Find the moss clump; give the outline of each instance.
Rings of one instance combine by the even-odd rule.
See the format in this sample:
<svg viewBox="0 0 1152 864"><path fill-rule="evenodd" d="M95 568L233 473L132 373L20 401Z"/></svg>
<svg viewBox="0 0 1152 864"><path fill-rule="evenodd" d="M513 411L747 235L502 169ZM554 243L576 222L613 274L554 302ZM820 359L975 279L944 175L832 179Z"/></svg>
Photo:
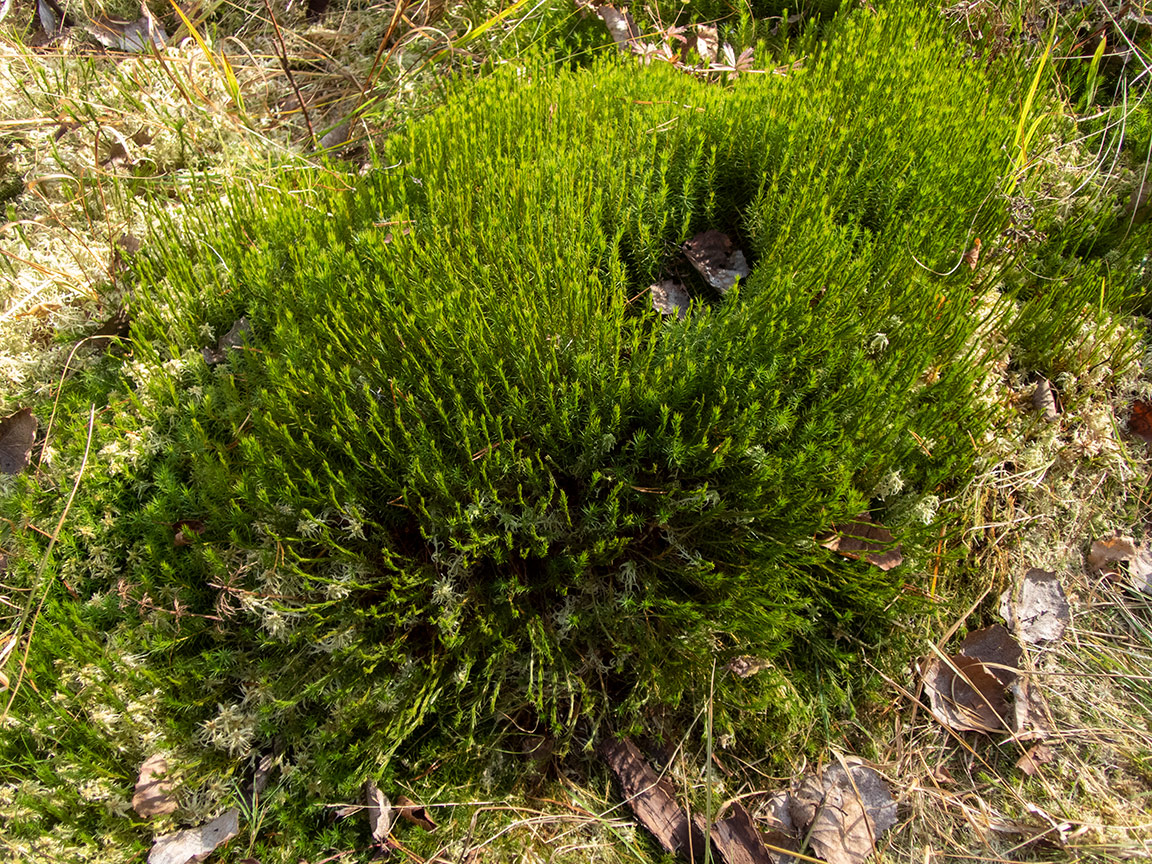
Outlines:
<svg viewBox="0 0 1152 864"><path fill-rule="evenodd" d="M999 86L952 51L932 13L900 10L847 20L817 64L789 75L744 76L727 86L706 85L668 68L606 63L572 74L517 64L466 90L392 142L373 175L333 191L322 174L223 202L191 230L154 238L141 270L131 353L84 386L108 391L85 487L57 556L72 624L53 628L52 653L91 660L87 633L101 632L110 653L135 658L114 698L144 700L148 734L121 728L121 751L139 754L161 742L184 751L188 787L236 770L240 760L277 737L301 766L287 784L295 796L348 796L365 776L386 772L398 747L413 752L433 734L465 742L502 713L532 712L560 736L643 723L646 710L678 709L700 697L714 663L747 654L778 661L780 670L716 680L716 729L754 742L810 715L806 687L833 701L848 655L841 637L876 638L900 609L901 576L830 556L811 538L865 508L884 477L930 496L968 469L991 410L974 395L986 356L979 334L1001 311L974 304L970 270L936 277L976 233L1003 220L994 193L1013 123ZM694 308L684 321L659 319L644 290L669 272L691 278L677 245L704 229L726 230L749 255L753 275L724 298L693 282ZM7 499L11 519L41 522L53 509L50 472ZM55 442L60 478L72 476L85 443L82 424L64 424ZM31 582L43 538L24 532L13 575ZM37 752L50 745L29 725L4 745ZM219 362L208 351L242 317L244 334ZM40 655L41 693L68 677ZM87 403L79 386L64 397L64 414ZM32 714L39 699L26 687L17 703Z"/></svg>

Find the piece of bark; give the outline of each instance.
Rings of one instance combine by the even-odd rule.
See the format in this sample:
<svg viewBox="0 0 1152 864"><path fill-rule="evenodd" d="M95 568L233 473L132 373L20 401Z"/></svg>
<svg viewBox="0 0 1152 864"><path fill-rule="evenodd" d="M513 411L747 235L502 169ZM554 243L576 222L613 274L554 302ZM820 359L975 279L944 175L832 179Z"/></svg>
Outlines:
<svg viewBox="0 0 1152 864"><path fill-rule="evenodd" d="M691 823L676 801L671 785L659 776L647 763L631 740L625 739L620 741L607 741L600 746L600 753L619 779L626 799L641 825L650 832L665 851L672 854L681 854L691 860L703 860L704 836L697 826Z"/></svg>
<svg viewBox="0 0 1152 864"><path fill-rule="evenodd" d="M726 817L711 824L710 837L714 852L718 855L724 864L773 864L772 859L750 815L742 805L737 803L731 809Z"/></svg>

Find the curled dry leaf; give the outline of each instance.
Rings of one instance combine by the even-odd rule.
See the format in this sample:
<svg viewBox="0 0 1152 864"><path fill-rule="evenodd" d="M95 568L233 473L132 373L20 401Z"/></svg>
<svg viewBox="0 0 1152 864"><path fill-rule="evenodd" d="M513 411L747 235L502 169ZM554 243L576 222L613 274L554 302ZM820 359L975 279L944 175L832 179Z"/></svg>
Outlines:
<svg viewBox="0 0 1152 864"><path fill-rule="evenodd" d="M770 660L749 656L738 656L729 661L725 668L729 671L741 678L747 678L762 671L772 668L773 664Z"/></svg>
<svg viewBox="0 0 1152 864"><path fill-rule="evenodd" d="M246 316L241 316L232 326L218 341L217 349L204 348L202 352L205 362L209 365L214 365L223 361L230 350L242 347L246 339L251 333L251 328Z"/></svg>
<svg viewBox="0 0 1152 864"><path fill-rule="evenodd" d="M138 815L144 818L173 813L177 808L177 802L171 794L171 782L163 777L169 772L166 760L158 754L154 754L145 760L140 769L131 805Z"/></svg>
<svg viewBox="0 0 1152 864"><path fill-rule="evenodd" d="M964 254L964 261L970 269L975 270L978 265L982 244L981 238L976 238L971 248Z"/></svg>
<svg viewBox="0 0 1152 864"><path fill-rule="evenodd" d="M142 16L134 21L125 21L106 16L98 16L86 28L93 38L106 48L129 53L138 53L150 51L152 46L163 47L168 37L162 25L152 14L146 4L141 3Z"/></svg>
<svg viewBox="0 0 1152 864"><path fill-rule="evenodd" d="M1133 404L1127 426L1129 432L1148 443L1152 443L1152 404L1142 401L1138 401Z"/></svg>
<svg viewBox="0 0 1152 864"><path fill-rule="evenodd" d="M684 285L673 280L664 280L651 286L649 290L653 309L664 316L674 315L680 319L685 317L691 302L690 297Z"/></svg>
<svg viewBox="0 0 1152 864"><path fill-rule="evenodd" d="M206 824L157 837L148 857L148 864L187 864L194 861L203 861L217 848L239 833L239 810L232 808Z"/></svg>
<svg viewBox="0 0 1152 864"><path fill-rule="evenodd" d="M822 547L848 558L855 560L862 559L884 571L889 570L903 562L902 550L888 530L882 525L872 522L870 514L865 512L858 515L855 520L842 526L832 525L832 535L819 538Z"/></svg>
<svg viewBox="0 0 1152 864"><path fill-rule="evenodd" d="M1088 558L1089 569L1094 572L1098 571L1110 575L1120 575L1120 568L1113 566L1120 563L1126 564L1127 581L1133 589L1146 594L1152 594L1152 556L1147 549L1140 547L1131 537L1118 535L1093 542Z"/></svg>
<svg viewBox="0 0 1152 864"><path fill-rule="evenodd" d="M1056 395L1049 381L1045 378L1040 378L1032 394L1031 401L1034 410L1041 415L1045 422L1056 422L1058 418Z"/></svg>
<svg viewBox="0 0 1152 864"><path fill-rule="evenodd" d="M1047 745L1037 744L1028 750L1016 763L1016 767L1029 776L1035 776L1040 770L1040 766L1051 763L1055 758L1053 752Z"/></svg>
<svg viewBox="0 0 1152 864"><path fill-rule="evenodd" d="M734 249L730 237L717 230L709 230L696 235L683 245L685 255L693 266L711 287L724 294L740 280L747 278L750 274L749 266L742 251Z"/></svg>
<svg viewBox="0 0 1152 864"><path fill-rule="evenodd" d="M705 62L712 63L716 61L719 44L718 32L715 25L697 24L695 28L695 37L693 45L700 56Z"/></svg>
<svg viewBox="0 0 1152 864"><path fill-rule="evenodd" d="M402 795L397 797L395 805L400 817L430 832L435 831L438 826L425 807L416 803Z"/></svg>
<svg viewBox="0 0 1152 864"><path fill-rule="evenodd" d="M0 420L0 473L9 474L17 474L27 467L30 461L30 455L38 426L38 421L29 408L24 408Z"/></svg>
<svg viewBox="0 0 1152 864"><path fill-rule="evenodd" d="M1070 618L1070 608L1062 586L1055 573L1033 568L1026 573L1019 589L1019 599L1013 602L1011 589L1001 596L1000 613L1020 641L1029 644L1037 644L1054 641L1061 637Z"/></svg>
<svg viewBox="0 0 1152 864"><path fill-rule="evenodd" d="M366 801L366 813L371 834L376 843L386 843L395 820L396 813L389 799L376 785L373 781L369 780L364 783L364 794Z"/></svg>
<svg viewBox="0 0 1152 864"><path fill-rule="evenodd" d="M173 525L176 530L174 537L174 546L181 547L191 545L194 537L202 535L205 531L205 526L203 522L199 520L184 520Z"/></svg>

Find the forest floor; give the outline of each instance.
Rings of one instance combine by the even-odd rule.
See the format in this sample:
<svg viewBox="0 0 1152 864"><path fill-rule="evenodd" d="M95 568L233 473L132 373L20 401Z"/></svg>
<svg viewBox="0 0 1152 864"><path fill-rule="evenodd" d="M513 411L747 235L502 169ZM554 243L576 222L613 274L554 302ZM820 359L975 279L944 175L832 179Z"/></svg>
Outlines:
<svg viewBox="0 0 1152 864"><path fill-rule="evenodd" d="M1108 346L1123 346L1123 367L1084 362L1046 381L1006 363L992 396L1009 418L984 454L977 474L945 504L965 516L964 532L942 534L936 563L909 577L907 588L931 601L933 612L921 625L923 653L851 719L833 718L824 734L840 743L815 764L798 749L790 776L763 776L758 767L702 740L653 756L680 796L743 804L762 828L774 826L770 796L805 775L863 753L899 805L892 829L828 861L990 862L1030 860L1120 861L1152 859L1152 547L1152 383L1147 322L1138 303L1109 316L1104 330L1087 329L1069 355L1115 357ZM478 75L503 59L528 54L561 22L614 27L624 18L577 4L556 13L556 4L333 3L237 4L208 0L176 13L40 0L37 9L5 0L0 6L0 250L0 417L13 417L30 399L48 399L84 360L83 342L119 331L116 318L130 290L117 276L125 257L147 242L156 201L179 223L184 212L286 172L318 167L336 179L368 170L375 145L440 102L448 78ZM446 790L427 806L440 826L430 839L396 830L392 854L416 861L659 860L659 851L626 808L611 775L544 760L518 793L489 801L477 787ZM1101 4L1100 26L1136 74L1128 97L1140 107L1151 75L1147 22L1135 4ZM67 860L84 843L67 838L37 843L5 836L1 826L24 778L17 766L0 766L0 858L16 861ZM9 691L19 683L26 596L3 585L6 548L0 538L0 683ZM1041 3L1003 11L1001 26L1030 35L1004 43L1034 65L1044 50L1047 15L1068 9ZM1101 208L1146 207L1140 160L1118 159L1098 180ZM733 15L697 32L716 65L740 71L769 61L744 54ZM1013 645L1008 653L965 658L959 637L998 625ZM1089 162L1078 142L1054 135L1034 158L1056 164ZM258 846L259 821L250 811L240 839L215 851L213 860L242 860ZM334 849L326 860L359 860L381 848L366 829L359 849ZM963 694L971 662L985 678L1011 666L1010 678ZM961 31L993 3L968 3L946 10ZM963 587L945 584L939 568L949 555L962 560ZM127 765L118 800L130 798L139 765ZM1084 38L1078 48L1087 64L1097 43ZM633 8L643 28L660 28L642 10ZM792 860L814 860L811 842ZM615 42L640 55L630 34Z"/></svg>

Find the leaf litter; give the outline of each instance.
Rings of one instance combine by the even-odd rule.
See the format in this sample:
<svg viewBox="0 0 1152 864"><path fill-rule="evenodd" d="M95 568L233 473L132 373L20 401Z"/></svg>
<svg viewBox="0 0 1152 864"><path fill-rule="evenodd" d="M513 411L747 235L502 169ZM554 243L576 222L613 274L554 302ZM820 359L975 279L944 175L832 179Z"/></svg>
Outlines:
<svg viewBox="0 0 1152 864"><path fill-rule="evenodd" d="M1003 626L997 624L969 633L955 655L931 657L924 665L922 679L931 712L939 723L957 732L966 731L993 732L1010 731L1008 690L1018 679L1018 667L1022 654L1019 644Z"/></svg>
<svg viewBox="0 0 1152 864"><path fill-rule="evenodd" d="M390 800L376 785L373 781L369 780L364 783L364 794L366 801L366 813L372 838L378 843L384 844L388 843L390 832L397 815Z"/></svg>
<svg viewBox="0 0 1152 864"><path fill-rule="evenodd" d="M1122 564L1126 565L1127 582L1134 590L1147 594L1152 594L1152 552L1136 543L1131 536L1117 535L1093 542L1088 557L1088 567L1092 571L1115 577L1121 576L1121 569L1111 565Z"/></svg>
<svg viewBox="0 0 1152 864"><path fill-rule="evenodd" d="M730 238L725 233L712 229L696 235L684 243L683 250L689 261L709 285L724 295L740 281L747 278L751 273L743 252L735 248Z"/></svg>
<svg viewBox="0 0 1152 864"><path fill-rule="evenodd" d="M770 830L762 831L744 807L736 802L723 817L710 825L701 813L689 820L677 802L673 786L650 767L630 739L602 744L600 752L619 778L627 801L637 818L667 852L698 862L708 835L714 857L727 864L768 864L803 860L786 854L808 848L830 864L863 864L875 851L878 837L897 823L897 805L886 782L877 772L854 757L798 779L789 791L778 792L768 800L763 818Z"/></svg>
<svg viewBox="0 0 1152 864"><path fill-rule="evenodd" d="M19 473L28 466L38 426L38 420L29 408L23 408L0 420L0 473L12 475Z"/></svg>
<svg viewBox="0 0 1152 864"><path fill-rule="evenodd" d="M237 835L239 831L239 812L237 808L232 808L210 821L202 825L157 837L147 859L149 864L188 864L205 860L220 846Z"/></svg>
<svg viewBox="0 0 1152 864"><path fill-rule="evenodd" d="M849 559L858 560L862 559L884 571L890 570L903 562L902 549L887 528L880 524L873 522L869 513L863 512L852 521L842 526L832 525L832 534L819 539L822 547Z"/></svg>
<svg viewBox="0 0 1152 864"><path fill-rule="evenodd" d="M169 768L166 760L158 754L153 754L141 765L132 800L132 806L136 813L143 818L173 813L178 805L171 793L171 782L166 778Z"/></svg>
<svg viewBox="0 0 1152 864"><path fill-rule="evenodd" d="M1000 613L1007 623L1009 628L1021 642L1034 645L1058 640L1062 636L1070 618L1070 607L1063 588L1055 573L1033 568L1025 574L1020 586L1017 599L1013 599L1013 590L1006 591L1000 598Z"/></svg>
<svg viewBox="0 0 1152 864"><path fill-rule="evenodd" d="M680 319L685 318L690 305L691 299L684 285L674 280L667 279L653 285L649 288L653 309L663 316L675 316Z"/></svg>

